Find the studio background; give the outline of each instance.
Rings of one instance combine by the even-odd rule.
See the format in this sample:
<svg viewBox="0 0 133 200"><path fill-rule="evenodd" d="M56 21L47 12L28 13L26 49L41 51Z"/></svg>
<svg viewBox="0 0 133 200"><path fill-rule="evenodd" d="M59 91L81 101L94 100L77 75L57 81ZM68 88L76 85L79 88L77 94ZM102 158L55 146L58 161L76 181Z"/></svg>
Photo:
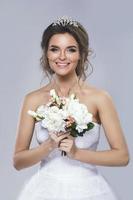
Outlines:
<svg viewBox="0 0 133 200"><path fill-rule="evenodd" d="M132 24L133 14L132 10L133 4L130 0L124 1L116 0L102 0L98 1L94 0L47 0L49 1L39 0L22 1L14 0L10 1L4 0L0 0L0 97L1 104L0 115L0 199L7 200L15 200L24 184L24 182L36 172L39 165L19 171L17 171L13 168L12 159L14 148L18 118L21 105L24 97L27 93L40 87L40 83L42 79L42 73L40 68L39 61L41 54L40 44L43 30L59 16L66 15L78 20L84 25L89 34L90 40L90 47L94 50L94 54L91 60L94 68L94 72L88 79L89 82L99 88L103 88L109 92L113 99L120 118L121 122L129 148L131 159L128 167L98 167L120 198L122 200L132 200L132 191L131 186L133 183L132 178L132 171L133 167L132 160L132 144L133 138L132 129L132 104L133 100L132 87L133 82L132 77L133 72L132 67L133 37L133 28ZM101 137L99 149L104 149L108 146L103 132L101 128ZM35 137L32 143L35 144Z"/></svg>

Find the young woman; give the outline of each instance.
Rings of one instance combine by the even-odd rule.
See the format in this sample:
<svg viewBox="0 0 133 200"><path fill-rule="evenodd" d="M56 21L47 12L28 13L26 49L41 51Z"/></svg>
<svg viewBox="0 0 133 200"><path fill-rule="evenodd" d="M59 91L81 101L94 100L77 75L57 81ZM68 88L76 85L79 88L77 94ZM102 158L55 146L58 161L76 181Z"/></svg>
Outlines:
<svg viewBox="0 0 133 200"><path fill-rule="evenodd" d="M90 52L89 46L88 35L85 29L80 23L69 18L62 17L48 26L43 34L41 45L43 53L41 59L41 63L43 70L46 74L51 76L51 79L49 83L36 91L31 92L25 96L21 112L18 128L18 137L17 135L14 157L14 167L18 170L32 166L40 162L40 167L39 172L30 179L22 191L18 199L21 200L77 200L116 200L117 198L111 188L111 187L97 169L95 165L110 166L126 166L129 161L129 155L128 150L118 116L111 97L106 91L96 88L88 83L85 82L88 59L88 56ZM87 106L88 111L92 113L94 126L91 130L87 131L83 136L73 137L68 133L59 132L58 134L53 133L49 133L47 129L42 128L40 122L36 122L34 118L27 114L28 109L35 111L42 105L46 105L50 98L50 89L54 89L59 96L68 98L73 92L81 103ZM100 128L102 124L110 149L100 151L96 150L99 140ZM31 149L30 147L34 129L38 143L38 147ZM66 156L61 156L61 151L66 151Z"/></svg>

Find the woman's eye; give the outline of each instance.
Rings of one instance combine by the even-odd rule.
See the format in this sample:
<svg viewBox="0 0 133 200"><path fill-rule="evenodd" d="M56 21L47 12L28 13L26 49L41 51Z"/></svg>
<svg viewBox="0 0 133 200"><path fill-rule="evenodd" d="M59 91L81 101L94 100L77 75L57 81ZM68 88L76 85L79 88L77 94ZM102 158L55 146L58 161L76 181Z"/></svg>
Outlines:
<svg viewBox="0 0 133 200"><path fill-rule="evenodd" d="M67 50L70 52L74 52L78 51L74 48L71 48Z"/></svg>
<svg viewBox="0 0 133 200"><path fill-rule="evenodd" d="M55 52L59 50L56 48L51 48L50 51Z"/></svg>

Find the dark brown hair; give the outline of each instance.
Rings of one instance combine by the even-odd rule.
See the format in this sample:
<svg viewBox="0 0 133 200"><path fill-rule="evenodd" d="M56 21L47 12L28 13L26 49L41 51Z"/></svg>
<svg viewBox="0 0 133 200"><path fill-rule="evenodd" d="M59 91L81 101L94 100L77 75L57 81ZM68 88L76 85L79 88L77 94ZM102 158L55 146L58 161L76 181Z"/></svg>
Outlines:
<svg viewBox="0 0 133 200"><path fill-rule="evenodd" d="M93 72L93 68L88 58L89 55L91 55L92 51L89 47L89 40L88 35L84 27L78 22L75 22L79 25L77 26L75 26L71 24L67 24L64 26L60 24L53 25L53 23L48 26L44 31L43 35L42 36L41 46L42 50L42 56L40 59L40 63L44 73L48 76L54 74L54 71L50 68L47 57L47 53L49 42L52 36L56 34L64 33L68 33L74 37L77 42L79 46L80 56L81 57L78 64L76 68L76 73L79 78L83 77L85 80L87 76L85 72L88 68L90 65L91 69L91 73Z"/></svg>

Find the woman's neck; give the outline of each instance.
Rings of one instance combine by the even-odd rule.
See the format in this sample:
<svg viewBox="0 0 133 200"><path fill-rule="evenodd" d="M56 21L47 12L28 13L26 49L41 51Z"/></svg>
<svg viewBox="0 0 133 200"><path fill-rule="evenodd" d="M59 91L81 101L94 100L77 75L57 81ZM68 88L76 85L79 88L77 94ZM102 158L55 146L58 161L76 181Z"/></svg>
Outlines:
<svg viewBox="0 0 133 200"><path fill-rule="evenodd" d="M55 75L53 78L53 86L60 97L61 96L65 96L65 97L69 96L69 95L72 91L73 93L74 87L75 89L79 87L79 79L77 75L75 74L72 75L70 76L71 75L67 76L61 76Z"/></svg>
<svg viewBox="0 0 133 200"><path fill-rule="evenodd" d="M60 87L62 89L66 88L66 89L72 85L73 83L77 81L78 83L78 76L75 74L67 76L60 76L56 75L55 74L54 79L56 82Z"/></svg>

